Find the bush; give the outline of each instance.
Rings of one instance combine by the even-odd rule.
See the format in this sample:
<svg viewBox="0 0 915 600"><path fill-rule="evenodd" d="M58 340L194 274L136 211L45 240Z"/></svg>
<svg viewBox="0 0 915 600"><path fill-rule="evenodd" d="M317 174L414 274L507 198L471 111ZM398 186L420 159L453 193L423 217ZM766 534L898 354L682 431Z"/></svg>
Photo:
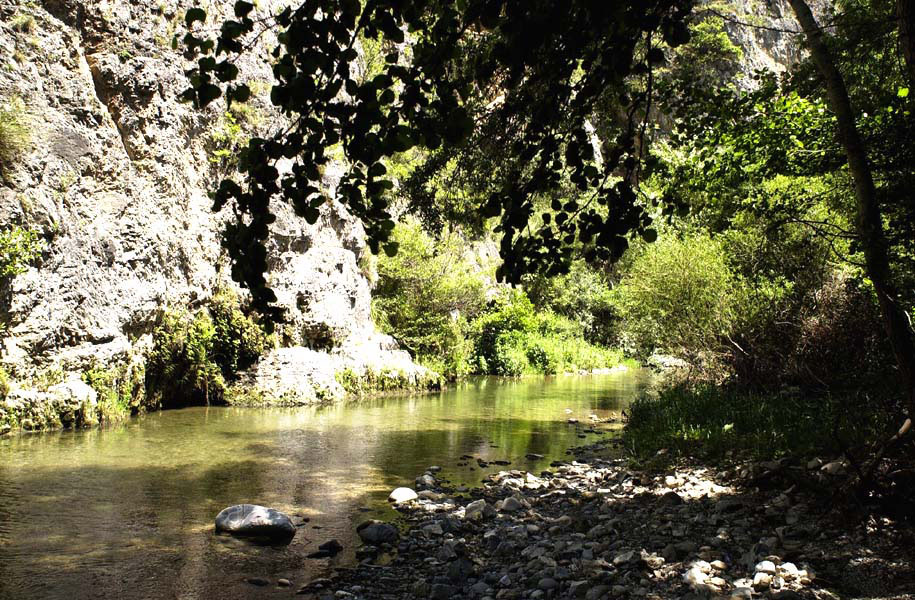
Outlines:
<svg viewBox="0 0 915 600"><path fill-rule="evenodd" d="M230 291L224 290L215 295L208 306L213 319L214 331L211 355L214 362L218 364L223 375L227 380L232 379L236 372L250 368L264 352L269 343L269 338L259 324L241 312L238 297Z"/></svg>
<svg viewBox="0 0 915 600"><path fill-rule="evenodd" d="M608 346L615 343L615 326L617 318L613 302L610 279L604 272L581 261L577 261L572 264L570 274L550 277L543 275L527 275L524 280L524 289L534 305L541 308L547 309L580 325L585 339L593 343Z"/></svg>
<svg viewBox="0 0 915 600"><path fill-rule="evenodd" d="M145 371L142 365L128 363L110 368L94 366L83 373L82 377L83 381L98 393L100 417L104 421L113 422L132 414L138 413L143 407L143 402L145 398Z"/></svg>
<svg viewBox="0 0 915 600"><path fill-rule="evenodd" d="M147 357L146 378L147 391L157 404L166 407L216 403L222 402L226 386L220 368L212 359L213 338L216 331L208 314L201 312L192 320L183 315L167 313L153 335L153 347Z"/></svg>
<svg viewBox="0 0 915 600"><path fill-rule="evenodd" d="M582 336L582 324L548 311L537 312L528 297L521 290L511 290L494 300L488 311L473 324L476 332L475 347L477 373L507 376L518 376L524 374L554 374L582 369L591 370L616 366L623 361L622 352L601 347L587 342Z"/></svg>
<svg viewBox="0 0 915 600"><path fill-rule="evenodd" d="M159 404L174 406L205 403L223 403L228 382L236 378L238 371L251 366L263 352L269 340L257 323L242 314L235 295L228 292L219 292L211 301L208 311L200 311L193 320L182 314L166 313L153 336L153 347L147 357L146 378L147 393Z"/></svg>
<svg viewBox="0 0 915 600"><path fill-rule="evenodd" d="M648 246L636 256L622 281L614 290L614 301L621 319L620 330L625 347L642 358L656 351L692 359L705 354L716 354L724 350L721 340L732 331L740 309L741 283L729 267L719 242L703 233L680 238L672 236L663 238Z"/></svg>
<svg viewBox="0 0 915 600"><path fill-rule="evenodd" d="M37 232L16 227L5 230L0 230L0 281L25 272L29 263L38 257L43 249L43 244L40 239Z"/></svg>
<svg viewBox="0 0 915 600"><path fill-rule="evenodd" d="M24 104L20 99L14 98L0 108L0 174L5 175L16 163L29 146L30 134Z"/></svg>
<svg viewBox="0 0 915 600"><path fill-rule="evenodd" d="M9 393L10 389L9 377L7 373L4 368L0 367L0 400L4 400Z"/></svg>

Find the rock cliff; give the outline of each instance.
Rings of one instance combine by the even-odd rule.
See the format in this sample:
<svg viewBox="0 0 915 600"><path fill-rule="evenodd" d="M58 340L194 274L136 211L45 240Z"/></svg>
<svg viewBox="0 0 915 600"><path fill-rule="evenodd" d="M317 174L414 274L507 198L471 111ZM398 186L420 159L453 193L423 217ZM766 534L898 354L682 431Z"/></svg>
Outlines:
<svg viewBox="0 0 915 600"><path fill-rule="evenodd" d="M212 213L207 193L226 170L233 146L243 137L269 128L278 118L264 99L273 76L254 56L241 66L243 78L255 83L256 96L245 110L226 114L224 104L202 115L176 99L186 86L184 58L170 46L190 2L174 0L139 2L128 0L0 0L0 103L16 103L30 137L26 149L5 172L0 191L0 230L15 225L40 231L45 241L45 253L27 271L7 282L0 301L1 362L14 379L25 380L50 371L73 377L93 365L126 361L149 346L151 331L165 309L193 310L203 305L220 286L231 286L220 242L221 217ZM280 339L285 348L272 351L249 377L266 396L307 401L342 394L333 372L387 371L411 382L428 375L389 339L376 331L370 317L370 286L359 265L365 249L361 225L339 204L327 203L317 224L309 225L280 209L270 259L272 284L289 317ZM212 3L214 11L231 9L232 2ZM316 378L321 381L319 394L309 389ZM333 173L327 173L327 187L333 193ZM261 9L270 10L276 2L261 2Z"/></svg>

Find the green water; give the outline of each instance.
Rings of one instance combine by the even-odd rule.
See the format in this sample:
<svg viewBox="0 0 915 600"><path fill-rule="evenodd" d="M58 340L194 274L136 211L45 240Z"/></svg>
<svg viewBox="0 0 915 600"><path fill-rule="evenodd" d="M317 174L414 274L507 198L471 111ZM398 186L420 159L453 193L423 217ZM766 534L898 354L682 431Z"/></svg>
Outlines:
<svg viewBox="0 0 915 600"><path fill-rule="evenodd" d="M292 597L298 587L335 566L351 563L358 541L353 527L365 518L396 518L385 499L393 487L407 486L430 465L439 465L453 484L475 485L489 471L513 467L540 472L572 446L598 439L594 434L583 440L566 419L617 415L647 383L647 374L637 371L609 375L504 381L486 378L436 395L385 398L316 409L191 408L151 414L105 430L0 437L0 598L123 599L158 598L206 599ZM260 547L213 534L213 517L225 506L247 502L268 505L290 513L296 523L308 518L290 545L282 548ZM306 559L318 545L336 537L347 550L332 559ZM511 467L457 466L461 454L512 461ZM245 576L291 579L293 588L255 587L242 581ZM527 453L543 454L543 460L526 460Z"/></svg>

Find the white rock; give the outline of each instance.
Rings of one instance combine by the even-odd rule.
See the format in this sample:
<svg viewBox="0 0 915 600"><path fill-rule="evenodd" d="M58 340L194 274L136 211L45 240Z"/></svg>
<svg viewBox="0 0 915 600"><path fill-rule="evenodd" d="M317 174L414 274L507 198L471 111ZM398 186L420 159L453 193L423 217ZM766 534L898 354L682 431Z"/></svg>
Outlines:
<svg viewBox="0 0 915 600"><path fill-rule="evenodd" d="M466 520L476 521L482 519L484 510L486 506L486 502L483 498L470 503L465 507L464 516Z"/></svg>
<svg viewBox="0 0 915 600"><path fill-rule="evenodd" d="M776 566L772 561L764 560L757 564L754 569L756 573L763 573L773 575L776 573Z"/></svg>
<svg viewBox="0 0 915 600"><path fill-rule="evenodd" d="M708 576L700 569L696 567L691 567L684 575L684 582L695 588L705 585Z"/></svg>
<svg viewBox="0 0 915 600"><path fill-rule="evenodd" d="M792 580L799 577L799 571L797 567L793 563L787 562L782 564L778 568L778 573L787 580Z"/></svg>
<svg viewBox="0 0 915 600"><path fill-rule="evenodd" d="M753 582L753 588L759 591L763 590L768 589L772 581L772 575L764 572L757 572L754 577Z"/></svg>
<svg viewBox="0 0 915 600"><path fill-rule="evenodd" d="M418 495L412 488L400 487L393 490L388 497L388 501L394 503L402 503L412 501L418 499Z"/></svg>

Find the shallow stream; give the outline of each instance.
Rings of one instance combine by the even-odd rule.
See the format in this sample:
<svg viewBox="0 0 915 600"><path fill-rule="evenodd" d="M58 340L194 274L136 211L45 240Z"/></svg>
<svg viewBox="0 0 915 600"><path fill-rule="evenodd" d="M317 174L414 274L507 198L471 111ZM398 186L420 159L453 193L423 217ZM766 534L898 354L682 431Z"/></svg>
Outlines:
<svg viewBox="0 0 915 600"><path fill-rule="evenodd" d="M350 564L359 541L354 526L366 518L396 519L385 498L394 487L407 486L430 465L438 465L453 485L476 485L488 472L515 467L539 473L568 448L599 439L593 433L579 439L580 430L566 420L616 416L648 383L648 375L638 370L608 375L515 380L481 379L438 394L389 397L321 408L275 409L193 408L149 414L116 427L100 430L8 436L0 439L0 599L164 598L207 599L291 597L300 586L334 566ZM244 502L263 504L289 513L297 524L308 519L289 546L278 548L256 546L213 534L213 518L223 507ZM338 539L346 550L332 559L309 559L305 556L330 539ZM245 577L288 578L292 588L256 587L242 581ZM456 466L465 453L487 460L510 460L511 466ZM544 455L544 459L526 459L529 453Z"/></svg>

